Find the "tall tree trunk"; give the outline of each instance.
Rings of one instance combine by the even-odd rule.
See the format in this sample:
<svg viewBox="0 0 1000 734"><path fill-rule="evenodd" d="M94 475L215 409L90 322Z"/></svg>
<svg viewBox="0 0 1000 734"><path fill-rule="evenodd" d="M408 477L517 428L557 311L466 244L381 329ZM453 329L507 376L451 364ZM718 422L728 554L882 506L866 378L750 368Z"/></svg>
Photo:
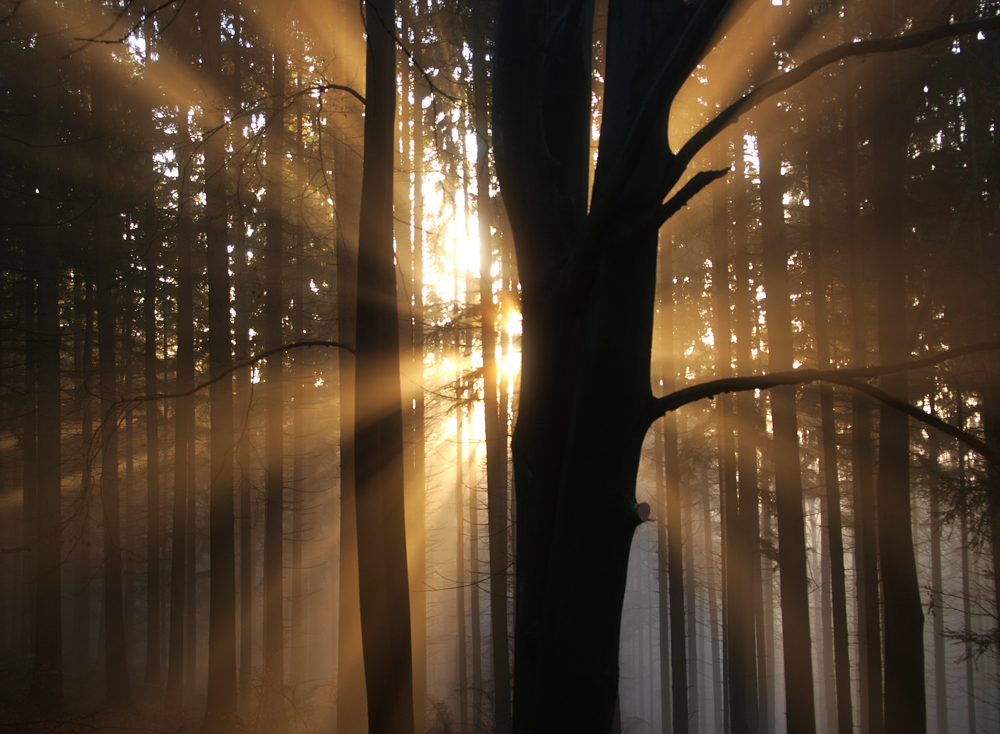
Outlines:
<svg viewBox="0 0 1000 734"><path fill-rule="evenodd" d="M32 272L37 272L38 262L33 262L31 252L27 248L24 254L28 276L23 283L22 303L24 311L25 334L22 412L22 490L23 520L22 539L25 551L22 555L22 615L20 628L22 661L29 661L36 642L37 576L38 552L38 493L37 426L38 412L37 377L38 337L36 317L36 280L30 276ZM85 589L81 589L81 602L86 599ZM33 696L35 695L33 670ZM88 463L85 456L84 467ZM36 692L41 696L42 690Z"/></svg>
<svg viewBox="0 0 1000 734"><path fill-rule="evenodd" d="M684 532L684 563L686 571L684 580L686 607L686 618L687 664L689 727L691 734L700 734L699 720L703 704L699 695L698 646L697 626L698 626L695 578L693 502L694 492L689 490L687 501L683 504L681 521ZM707 486L705 486L705 496L708 496Z"/></svg>
<svg viewBox="0 0 1000 734"><path fill-rule="evenodd" d="M264 657L262 714L265 727L277 731L285 728L287 719L284 702L283 529L284 447L282 354L278 352L267 358L264 373L266 392L266 448L264 596ZM283 188L285 144L284 137L284 113L285 59L279 51L272 55L273 68L271 86L272 109L267 132L267 183L265 223L266 239L265 251L266 291L264 302L266 349L277 349L282 344L283 300L282 292L283 258Z"/></svg>
<svg viewBox="0 0 1000 734"><path fill-rule="evenodd" d="M37 274L37 328L34 340L36 363L37 447L35 476L37 480L35 573L34 584L35 600L34 613L35 653L30 697L48 710L61 706L63 699L62 665L61 520L61 424L59 259L54 234L44 233L39 244L34 270ZM29 380L29 370L26 369L26 384Z"/></svg>
<svg viewBox="0 0 1000 734"><path fill-rule="evenodd" d="M823 473L826 503L825 513L828 544L822 551L829 559L832 614L833 660L835 691L837 734L852 734L854 728L851 690L845 569L840 486L837 456L837 434L832 385L824 384L820 388L820 399L823 457ZM824 263L823 218L825 203L820 185L820 168L818 160L818 114L810 110L809 119L810 139L807 158L810 204L809 218L812 253L812 268L814 275L813 294L816 323L817 369L830 368L830 344L826 287L823 277L825 272Z"/></svg>
<svg viewBox="0 0 1000 734"><path fill-rule="evenodd" d="M117 396L116 339L117 315L114 300L116 289L114 261L118 248L111 244L118 233L114 228L103 232L107 239L98 235L96 239L106 250L98 263L97 304L99 319L98 336L101 408L102 416L100 436L102 451L101 491L103 527L104 607L106 674L106 692L104 705L111 709L132 707L131 690L127 662L123 609L121 510L119 496L119 466L116 400Z"/></svg>
<svg viewBox="0 0 1000 734"><path fill-rule="evenodd" d="M812 734L815 730L815 717L802 489L799 456L795 387L779 387L770 392L774 442L775 486L779 560L787 726L789 734ZM763 135L758 138L760 152L761 214L768 338L769 370L776 371L793 369L793 350L791 302L787 268L788 252L784 232L780 147Z"/></svg>
<svg viewBox="0 0 1000 734"><path fill-rule="evenodd" d="M159 402L150 400L146 402L147 492L147 625L145 685L152 690L158 691L160 684L161 665L160 660L160 566L159 427ZM157 271L158 263L156 245L151 243L146 256L144 287L145 390L148 396L158 393L157 370L156 288L158 281Z"/></svg>
<svg viewBox="0 0 1000 734"><path fill-rule="evenodd" d="M662 731L667 732L671 731L672 721L672 707L670 631L667 534L666 523L666 488L664 425L661 422L654 426L654 445L655 485L658 520L656 524L656 574L659 672L660 682L659 699ZM662 342L662 327L659 335ZM616 721L620 724L620 716Z"/></svg>
<svg viewBox="0 0 1000 734"><path fill-rule="evenodd" d="M354 446L355 414L355 356L345 350L340 350L338 359L340 410L340 540L338 646L338 684L337 731L342 733L367 730L367 708L360 703L365 699L366 682L362 654L358 582L358 560ZM338 214L337 247L338 319L338 339L345 344L356 344L357 247L359 206L360 157L337 137L334 141L335 168Z"/></svg>
<svg viewBox="0 0 1000 734"><path fill-rule="evenodd" d="M911 528L909 427L907 415L884 404L880 407L880 428L877 497L878 509L878 547L882 579L885 632L885 733L923 734L926 730L923 636L923 619ZM906 324L906 279L903 212L910 109L905 81L899 80L896 59L878 59L878 82L872 90L872 111L879 114L871 139L874 160L872 201L878 262L878 337L880 362L889 364L907 359L910 354ZM904 402L908 396L908 375L883 376L880 388Z"/></svg>
<svg viewBox="0 0 1000 734"><path fill-rule="evenodd" d="M411 108L414 112L414 187L413 202L414 236L412 262L413 326L411 334L410 365L410 378L414 395L411 440L413 444L413 472L411 482L411 514L416 522L410 523L413 531L408 537L408 544L413 548L412 555L411 578L415 579L417 593L411 594L411 615L413 635L415 725L417 734L421 734L425 730L427 715L427 594L422 591L427 588L426 573L426 501L424 369L423 294L423 247L424 241L423 186L424 131L422 101L419 97Z"/></svg>
<svg viewBox="0 0 1000 734"><path fill-rule="evenodd" d="M712 283L713 311L715 316L716 378L723 378L732 375L732 333L730 303L730 273L728 212L728 199L724 182L719 182L712 190ZM717 398L718 424L720 517L723 523L723 539L728 517L732 522L732 532L736 533L737 475L735 437L733 427L733 397L725 393ZM709 560L708 577L712 649L714 729L721 733L727 723L728 698L723 692L725 675L721 668L719 629L716 609L714 575L714 558L712 554L711 523L706 521L705 526L706 556ZM728 145L719 143L713 151L713 168L720 168L722 159L728 151ZM726 643L730 635L729 625L723 608L721 633ZM724 541L719 558L724 561L722 579L726 579L725 562L727 551ZM706 500L705 513L710 513L709 504Z"/></svg>
<svg viewBox="0 0 1000 734"><path fill-rule="evenodd" d="M236 409L238 437L236 451L236 493L239 504L239 630L239 655L238 688L241 714L245 716L250 713L252 678L253 640L253 572L254 560L251 485L250 476L251 454L250 427L253 389L251 368L243 368L235 373ZM242 223L236 229L234 276L235 317L234 322L234 357L237 363L249 361L251 354L250 328L252 307L249 292L249 271L248 248L245 236L245 218L243 202L237 195L237 222Z"/></svg>
<svg viewBox="0 0 1000 734"><path fill-rule="evenodd" d="M877 547L877 523L871 438L871 401L866 397L856 392L852 397L852 474L855 527L855 553L859 650L859 697L861 734L883 734L884 726L882 691L882 661L880 593ZM852 314L852 342L855 367L864 368L868 363L868 327L870 310L866 297L868 264L863 257L858 230L859 209L857 158L858 137L855 122L857 100L851 80L847 84L847 105L844 135L848 152L848 172L845 178L845 196L847 208L847 236L850 259Z"/></svg>
<svg viewBox="0 0 1000 734"><path fill-rule="evenodd" d="M188 445L194 439L191 431L194 421L194 397L186 394L194 388L194 327L192 254L193 224L191 220L188 185L190 154L183 152L179 160L176 271L177 288L176 375L176 392L183 397L175 398L174 417L174 482L172 508L172 526L169 646L166 699L166 711L179 713L183 701L185 669L185 612L195 601L187 596L187 569L194 561L187 549L191 546L187 521L188 494L195 490L189 483ZM177 120L179 140L188 141L187 110L180 110ZM190 534L193 540L193 526Z"/></svg>
<svg viewBox="0 0 1000 734"><path fill-rule="evenodd" d="M942 527L943 521L940 510L939 462L940 450L939 434L935 431L931 431L929 440L928 453L929 502L931 573L931 589L930 612L933 618L933 633L936 733L941 734L949 734L947 668L945 659L944 620L945 609L943 603L942 580Z"/></svg>
<svg viewBox="0 0 1000 734"><path fill-rule="evenodd" d="M411 734L414 730L408 581L406 556L402 448L402 411L399 372L399 337L395 269L392 244L393 144L396 87L394 42L395 12L393 0L366 0L367 38L365 153L359 229L355 454L359 582L362 639L367 688L369 731L373 734Z"/></svg>
<svg viewBox="0 0 1000 734"><path fill-rule="evenodd" d="M737 484L726 488L726 612L729 637L727 641L730 729L733 734L756 733L759 727L758 708L758 685L755 662L754 593L753 568L760 565L759 544L757 433L757 406L753 393L743 392L736 396L737 422ZM754 290L749 280L751 271L746 228L744 224L734 230L734 249L736 361L738 374L751 375L754 370L752 355L755 342L752 324ZM740 197L733 221L743 221L740 215L746 211L746 188L735 192Z"/></svg>
<svg viewBox="0 0 1000 734"><path fill-rule="evenodd" d="M671 726L674 734L687 734L689 718L686 639L684 597L684 582L680 474L676 412L663 417L664 461L662 469L665 473L664 492L661 502L665 517L666 535L666 562L668 589L668 612L670 628L670 644ZM659 261L661 304L660 332L662 340L662 389L666 395L677 389L674 338L673 259L674 251L672 236L661 231ZM665 611L661 601L660 614Z"/></svg>
<svg viewBox="0 0 1000 734"><path fill-rule="evenodd" d="M466 623L465 582L465 534L464 501L465 491L463 446L464 438L464 411L462 390L457 389L456 402L456 459L455 470L456 514L456 584L457 658L457 684L459 696L459 731L467 731L469 711L468 702L468 657Z"/></svg>
<svg viewBox="0 0 1000 734"><path fill-rule="evenodd" d="M79 662L83 670L89 670L92 653L91 648L92 589L93 577L91 550L93 491L93 387L90 382L93 373L94 353L94 305L95 301L94 278L88 272L89 268L83 267L80 273L87 273L83 297L83 336L80 355L81 377L81 446L82 460L80 490L81 498L79 578L78 585L79 600L75 614L76 618L75 631Z"/></svg>
<svg viewBox="0 0 1000 734"><path fill-rule="evenodd" d="M500 384L500 371L496 362L497 329L500 313L494 300L492 269L495 260L491 227L497 220L493 199L490 195L489 149L490 145L487 98L486 39L488 19L481 11L474 16L473 73L477 146L476 174L477 184L477 202L480 249L480 310L482 329L487 479L487 506L489 542L489 586L492 658L494 667L492 696L497 734L510 734L512 725L510 669L507 628L507 575L508 559L506 411L501 416L498 395Z"/></svg>
<svg viewBox="0 0 1000 734"><path fill-rule="evenodd" d="M209 507L210 583L208 674L206 709L202 727L203 734L223 734L236 731L241 726L237 708L235 617L234 445L233 380L228 371L232 365L232 335L226 197L225 154L221 132L224 99L207 103L208 130L220 129L205 140L206 191L205 195L209 328L210 414L211 425ZM203 66L210 77L217 78L221 75L222 64L220 35L217 31L221 18L220 6L212 3L201 19L204 48Z"/></svg>

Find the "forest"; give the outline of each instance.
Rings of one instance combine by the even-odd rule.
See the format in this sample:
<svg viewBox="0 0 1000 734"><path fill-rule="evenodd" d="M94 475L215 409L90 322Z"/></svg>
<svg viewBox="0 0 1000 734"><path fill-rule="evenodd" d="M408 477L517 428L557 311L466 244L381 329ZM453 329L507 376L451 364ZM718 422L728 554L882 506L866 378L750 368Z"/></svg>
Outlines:
<svg viewBox="0 0 1000 734"><path fill-rule="evenodd" d="M1000 164L1000 4L993 0L156 0L2 0L0 33L0 734L182 733L593 734L972 734L1000 730Z"/></svg>

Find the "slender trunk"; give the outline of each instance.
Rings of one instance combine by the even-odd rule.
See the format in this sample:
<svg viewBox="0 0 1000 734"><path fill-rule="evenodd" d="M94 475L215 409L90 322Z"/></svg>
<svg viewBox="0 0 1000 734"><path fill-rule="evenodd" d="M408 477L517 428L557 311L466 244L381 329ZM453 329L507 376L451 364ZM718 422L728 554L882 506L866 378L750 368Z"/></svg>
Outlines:
<svg viewBox="0 0 1000 734"><path fill-rule="evenodd" d="M234 482L234 463L233 378L227 372L232 364L232 335L226 197L225 153L221 134L213 134L205 142L206 193L205 206L207 256L209 341L210 401L210 474L209 497L210 592L207 699L202 734L223 734L238 730L241 725L237 708L235 621ZM220 34L216 31L222 13L213 3L202 17L204 51L203 65L210 77L219 77L222 67ZM221 127L224 111L217 107L218 102L210 102L206 111L210 128Z"/></svg>
<svg viewBox="0 0 1000 734"><path fill-rule="evenodd" d="M266 442L264 597L264 661L262 701L262 715L266 729L280 730L285 727L287 719L284 702L283 537L283 487L284 483L283 418L283 357L280 352L268 357L264 371L266 394ZM267 167L265 271L266 287L264 310L266 349L277 349L282 343L283 302L282 287L283 255L283 186L285 145L284 138L284 86L286 61L278 51L272 55L273 70L271 89L272 110L267 131Z"/></svg>
<svg viewBox="0 0 1000 734"><path fill-rule="evenodd" d="M880 594L877 548L877 517L873 477L873 459L871 441L871 401L865 396L855 393L852 398L852 473L855 526L855 552L859 649L860 726L862 734L883 734L884 726L882 695L882 660ZM853 90L847 95L848 103L844 136L848 147L848 174L845 178L845 197L847 205L848 245L851 261L852 337L855 368L868 365L868 344L867 327L869 312L866 296L868 264L863 258L857 231L859 201L857 191L856 149L857 145L855 128L856 100Z"/></svg>
<svg viewBox="0 0 1000 734"><path fill-rule="evenodd" d="M463 445L464 437L462 391L457 393L456 420L456 474L455 478L456 496L456 612L458 647L457 654L457 684L459 696L459 731L468 731L468 659L466 625L465 578L464 480L463 471Z"/></svg>
<svg viewBox="0 0 1000 734"><path fill-rule="evenodd" d="M820 388L820 399L823 457L823 475L825 490L826 544L823 549L824 556L829 559L832 618L832 651L824 635L824 651L832 652L835 695L837 734L852 734L854 728L851 690L845 569L840 487L837 454L837 433L832 386L824 383ZM824 278L823 205L817 147L819 145L816 113L810 113L810 142L807 161L809 181L810 207L810 231L812 250L813 294L816 323L817 369L830 368L830 344L826 289ZM830 668L829 655L825 655L826 667ZM828 717L832 717L834 712L828 711Z"/></svg>
<svg viewBox="0 0 1000 734"><path fill-rule="evenodd" d="M933 638L934 660L936 732L940 734L949 734L948 696L947 683L947 668L945 659L944 620L944 612L942 585L942 550L941 546L943 521L940 510L939 464L940 448L939 434L933 430L930 434L928 453L929 488L931 544L931 589L930 612L933 618Z"/></svg>
<svg viewBox="0 0 1000 734"><path fill-rule="evenodd" d="M145 407L146 421L147 470L147 653L145 684L149 689L159 690L161 669L160 656L160 565L159 428L159 402L147 401ZM144 289L145 388L147 396L158 393L157 370L156 288L158 281L157 272L158 266L156 246L151 245L146 255Z"/></svg>
<svg viewBox="0 0 1000 734"><path fill-rule="evenodd" d="M759 536L757 454L757 406L753 393L743 392L736 396L737 422L737 484L726 488L726 608L729 637L727 642L730 731L734 734L755 733L758 729L758 685L755 663L752 568L759 565ZM735 229L734 277L736 352L737 372L742 375L751 375L754 369L752 354L754 336L751 323L753 290L750 280L750 260L745 224ZM740 212L746 209L744 190L737 193L741 198L734 220L741 223Z"/></svg>
<svg viewBox="0 0 1000 734"><path fill-rule="evenodd" d="M193 487L189 487L188 445L193 439L190 428L194 421L193 397L185 394L194 387L194 342L193 283L191 243L194 236L186 187L191 154L182 154L178 163L181 174L178 178L178 217L176 263L177 300L176 365L176 392L185 396L174 399L174 480L172 511L172 526L169 647L166 699L166 711L179 712L183 701L185 666L185 609L195 601L187 596L186 582L187 569L194 561L188 550L190 546L187 519L188 494L193 492ZM185 110L178 114L178 134L181 141L188 140L187 115Z"/></svg>
<svg viewBox="0 0 1000 734"><path fill-rule="evenodd" d="M251 442L249 437L253 392L251 368L244 368L235 373L235 391L237 443L236 452L236 493L239 504L239 652L238 687L241 715L250 715L253 650L253 573L252 506L250 472L251 460ZM237 222L242 223L236 229L234 276L235 317L234 322L234 357L237 363L246 362L251 356L250 328L252 307L249 294L249 266L244 210L241 199L237 197Z"/></svg>
<svg viewBox="0 0 1000 734"><path fill-rule="evenodd" d="M668 548L667 544L666 511L664 425L659 421L654 427L654 453L655 483L658 521L656 525L656 573L658 636L659 640L658 649L659 662L661 727L664 733L670 732L672 724L672 706L670 631L668 572L667 567Z"/></svg>
<svg viewBox="0 0 1000 734"><path fill-rule="evenodd" d="M716 378L730 377L732 371L732 332L730 302L730 275L728 211L728 201L723 183L719 181L712 190L712 291L716 338ZM715 564L712 548L712 529L710 519L710 503L706 495L703 514L711 636L714 730L719 734L724 731L726 706L723 695L723 675L721 671L719 629L716 607ZM735 445L733 426L733 397L726 393L717 399L718 422L719 478L720 509L725 503L723 499L731 493L734 498L737 487ZM729 147L718 143L713 153L713 168L721 168L721 159ZM728 636L728 630L723 630L724 636Z"/></svg>
<svg viewBox="0 0 1000 734"><path fill-rule="evenodd" d="M880 410L880 430L877 492L878 514L878 548L882 578L885 631L885 725L887 734L922 734L926 729L923 636L923 618L913 544L910 493L909 425L907 415L883 404ZM897 78L896 59L879 59L878 89L873 91L873 108L881 112L872 134L874 176L872 200L877 248L879 360L887 364L908 359L906 319L906 277L904 239L905 166L910 129L904 83ZM908 396L907 374L882 377L880 388L904 402Z"/></svg>
<svg viewBox="0 0 1000 734"><path fill-rule="evenodd" d="M59 294L58 258L55 243L45 238L39 252L37 286L37 329L35 339L37 373L37 451L35 477L37 477L36 525L37 551L35 555L35 611L33 615L35 636L35 654L31 696L42 704L58 707L63 701L62 667L61 552L61 420Z"/></svg>
<svg viewBox="0 0 1000 734"><path fill-rule="evenodd" d="M494 669L492 694L497 734L511 734L511 690L507 627L507 475L506 412L501 416L498 395L500 384L500 370L496 362L497 328L500 314L494 299L492 270L494 257L491 227L497 219L493 200L490 195L489 142L487 106L486 43L487 18L479 14L474 20L476 37L473 46L473 69L475 100L475 126L477 137L476 179L480 253L480 303L482 330L487 478L487 504L489 543L489 586L492 658Z"/></svg>
<svg viewBox="0 0 1000 734"><path fill-rule="evenodd" d="M686 572L684 578L686 605L687 677L689 684L687 695L689 716L689 728L692 734L698 734L700 730L699 719L703 705L699 696L698 646L697 625L698 627L696 590L695 583L693 499L694 492L689 490L688 499L682 506L682 526L684 530L684 563ZM705 486L705 497L709 495Z"/></svg>
<svg viewBox="0 0 1000 734"><path fill-rule="evenodd" d="M354 444L355 400L355 356L345 350L340 350L338 358L340 410L340 533L338 655L337 677L338 685L337 731L341 734L367 730L367 709L361 702L365 700L366 683L362 655L359 606ZM355 326L357 277L356 273L360 177L360 157L336 137L334 143L338 211L337 252L338 316L338 339L347 344L355 344Z"/></svg>
<svg viewBox="0 0 1000 734"><path fill-rule="evenodd" d="M100 436L102 452L101 489L103 528L104 608L106 675L106 692L104 705L111 709L132 707L132 700L127 661L123 609L122 551L121 514L119 495L119 467L116 399L117 395L116 344L116 310L114 305L115 279L113 253L118 249L110 244L117 233L113 230L107 233L106 248L112 252L105 253L98 265L97 304L99 318L98 335L101 407L102 417Z"/></svg>
<svg viewBox="0 0 1000 734"><path fill-rule="evenodd" d="M799 461L798 430L795 387L781 387L770 392L774 442L775 488L779 561L787 725L789 734L812 734L815 730L815 717L802 489ZM793 365L792 319L789 280L787 269L788 252L784 232L783 188L780 171L780 149L762 135L760 139L761 213L768 337L769 369L775 371L791 369Z"/></svg>
<svg viewBox="0 0 1000 734"><path fill-rule="evenodd" d="M91 510L93 505L93 387L90 381L93 373L94 353L94 306L95 298L93 277L88 276L83 299L83 338L81 346L81 445L82 461L80 491L81 496L80 545L79 574L79 604L76 613L76 630L79 660L83 670L89 670L92 655L91 646L92 589L93 577L91 545L92 525Z"/></svg>
<svg viewBox="0 0 1000 734"><path fill-rule="evenodd" d="M665 474L663 504L667 537L666 560L669 605L670 641L671 724L674 734L687 734L689 717L684 594L683 541L680 475L676 412L663 417L664 435L664 459L663 470ZM674 337L673 267L672 262L674 252L672 236L661 233L661 244L659 260L661 302L662 374L662 389L666 395L677 388Z"/></svg>
<svg viewBox="0 0 1000 734"><path fill-rule="evenodd" d="M413 549L412 577L417 581L417 592L411 596L411 613L413 636L415 725L417 734L422 734L427 724L427 594L422 591L427 588L426 573L426 501L424 370L423 293L423 178L424 136L422 101L418 99L414 107L414 188L413 203L414 235L412 265L413 321L410 376L414 396L411 440L413 444L412 511L416 521L411 526L416 531L407 539Z"/></svg>
<svg viewBox="0 0 1000 734"><path fill-rule="evenodd" d="M411 645L406 552L402 448L402 411L399 372L399 339L395 269L392 246L393 142L396 88L394 38L388 30L395 27L395 9L392 0L365 0L368 23L366 80L365 155L362 185L358 261L357 354L355 454L359 582L363 652L366 673L369 731L373 734L410 734L414 731Z"/></svg>

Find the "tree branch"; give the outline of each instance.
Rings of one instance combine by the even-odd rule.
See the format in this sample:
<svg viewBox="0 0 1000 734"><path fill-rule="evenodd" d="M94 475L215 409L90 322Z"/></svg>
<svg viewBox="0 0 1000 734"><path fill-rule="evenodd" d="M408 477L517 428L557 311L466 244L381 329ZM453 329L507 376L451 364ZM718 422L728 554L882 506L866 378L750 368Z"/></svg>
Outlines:
<svg viewBox="0 0 1000 734"><path fill-rule="evenodd" d="M769 80L730 105L704 126L683 146L677 155L678 162L686 166L701 149L724 129L738 121L741 116L767 99L784 91L827 66L849 57L906 50L916 48L943 39L1000 29L1000 16L939 26L926 31L890 38L846 43L823 52L799 65L793 69Z"/></svg>
<svg viewBox="0 0 1000 734"><path fill-rule="evenodd" d="M657 229L665 222L682 208L688 204L691 199L712 182L723 177L730 172L731 167L719 170L699 172L694 176L672 197L657 208L651 217L653 229Z"/></svg>
<svg viewBox="0 0 1000 734"><path fill-rule="evenodd" d="M781 386L796 386L817 382L823 382L842 385L866 394L960 441L1000 468L1000 453L972 434L948 424L933 414L911 405L863 381L885 375L916 370L980 352L1000 350L1000 342L983 342L904 362L867 368L852 368L828 370L802 369L753 376L724 378L694 385L653 400L650 422L685 405L722 394L754 390L763 390Z"/></svg>
<svg viewBox="0 0 1000 734"><path fill-rule="evenodd" d="M241 369L252 366L276 354L287 352L301 347L328 347L345 349L355 355L354 348L341 342L318 340L304 340L283 345L262 352L245 361L233 365L214 377L188 390L177 393L157 393L123 398L117 403L120 405L183 397L194 394Z"/></svg>

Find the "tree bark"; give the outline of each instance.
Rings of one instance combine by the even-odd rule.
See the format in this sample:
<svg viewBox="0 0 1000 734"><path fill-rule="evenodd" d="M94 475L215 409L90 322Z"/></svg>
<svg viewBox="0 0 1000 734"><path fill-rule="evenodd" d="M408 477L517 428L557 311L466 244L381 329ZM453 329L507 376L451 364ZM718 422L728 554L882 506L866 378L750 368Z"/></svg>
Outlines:
<svg viewBox="0 0 1000 734"><path fill-rule="evenodd" d="M118 412L115 404L117 397L116 343L117 310L113 301L116 288L114 262L119 247L111 244L119 233L113 230L104 232L106 239L99 236L96 241L103 242L106 249L98 264L97 305L99 319L98 334L100 389L102 416L100 435L102 450L101 490L103 526L104 610L105 632L106 683L105 707L112 709L131 708L132 700L126 653L123 600L121 513L119 495Z"/></svg>
<svg viewBox="0 0 1000 734"><path fill-rule="evenodd" d="M240 729L236 676L234 505L234 443L233 378L227 372L232 364L232 337L225 166L222 127L224 99L209 101L205 108L209 130L216 130L205 141L205 168L207 175L205 201L205 223L207 247L209 373L213 381L209 389L211 427L209 505L210 583L208 673L206 710L201 734L227 734ZM221 18L220 7L213 2L201 19L204 48L203 66L210 78L220 78L222 66L220 35L217 31Z"/></svg>
<svg viewBox="0 0 1000 734"><path fill-rule="evenodd" d="M366 79L365 156L362 182L358 261L357 349L355 454L359 582L362 641L366 675L369 729L372 734L406 734L414 732L411 646L406 552L402 450L402 410L399 371L399 337L395 269L392 244L393 146L396 83L394 42L395 12L393 0L365 0L368 35Z"/></svg>
<svg viewBox="0 0 1000 734"><path fill-rule="evenodd" d="M266 393L266 442L264 597L264 658L262 712L265 727L275 731L283 729L287 723L284 699L283 529L284 469L283 355L279 352L267 358L264 370ZM279 50L272 54L273 67L270 92L272 105L267 134L267 189L265 203L265 269L266 287L264 311L266 348L274 350L282 344L282 326L284 311L282 288L283 264L283 189L285 145L284 114L285 59Z"/></svg>
<svg viewBox="0 0 1000 734"><path fill-rule="evenodd" d="M789 734L814 734L815 716L807 576L795 388L781 387L770 392L774 442L775 484L779 560L787 725ZM758 138L760 152L761 214L768 336L769 368L773 371L792 369L793 363L791 298L787 268L788 252L784 232L780 149L764 134Z"/></svg>
<svg viewBox="0 0 1000 734"><path fill-rule="evenodd" d="M159 439L159 405L157 401L146 401L147 492L147 625L145 685L151 690L158 691L160 684L161 663L160 656L161 641L160 598L160 533L159 528L160 510ZM158 260L155 242L150 244L145 263L143 307L145 363L145 389L147 396L158 393L157 329L156 324L156 295Z"/></svg>

